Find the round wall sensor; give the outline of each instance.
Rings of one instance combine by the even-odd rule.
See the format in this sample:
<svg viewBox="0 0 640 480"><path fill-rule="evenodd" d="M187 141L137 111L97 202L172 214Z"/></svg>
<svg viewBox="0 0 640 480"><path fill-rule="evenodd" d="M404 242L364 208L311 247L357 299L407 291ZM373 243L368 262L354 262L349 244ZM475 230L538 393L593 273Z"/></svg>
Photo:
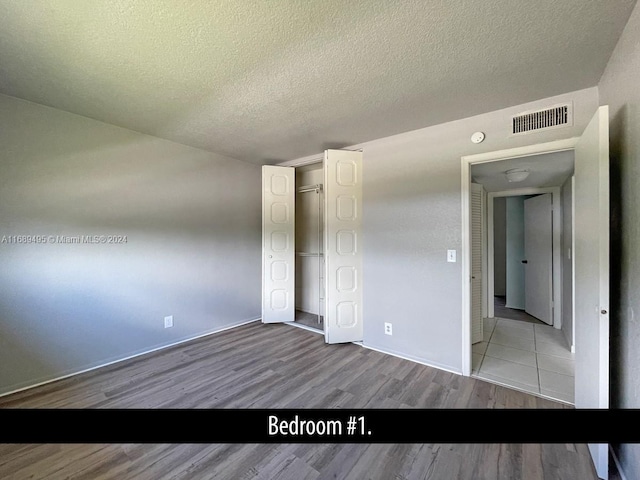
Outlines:
<svg viewBox="0 0 640 480"><path fill-rule="evenodd" d="M485 136L486 135L482 132L475 132L471 137L471 141L474 143L480 143L484 140Z"/></svg>

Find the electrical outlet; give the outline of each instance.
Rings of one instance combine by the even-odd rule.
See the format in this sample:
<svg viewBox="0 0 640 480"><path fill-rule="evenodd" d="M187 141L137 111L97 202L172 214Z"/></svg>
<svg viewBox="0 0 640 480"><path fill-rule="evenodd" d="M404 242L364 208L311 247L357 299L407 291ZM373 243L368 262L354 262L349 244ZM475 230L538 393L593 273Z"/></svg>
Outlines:
<svg viewBox="0 0 640 480"><path fill-rule="evenodd" d="M165 316L164 319L164 328L169 328L173 327L173 316Z"/></svg>
<svg viewBox="0 0 640 480"><path fill-rule="evenodd" d="M455 263L456 261L456 250L448 250L447 253L447 261L450 262Z"/></svg>
<svg viewBox="0 0 640 480"><path fill-rule="evenodd" d="M392 324L390 323L386 323L385 321L384 327L384 331L386 335L392 335Z"/></svg>

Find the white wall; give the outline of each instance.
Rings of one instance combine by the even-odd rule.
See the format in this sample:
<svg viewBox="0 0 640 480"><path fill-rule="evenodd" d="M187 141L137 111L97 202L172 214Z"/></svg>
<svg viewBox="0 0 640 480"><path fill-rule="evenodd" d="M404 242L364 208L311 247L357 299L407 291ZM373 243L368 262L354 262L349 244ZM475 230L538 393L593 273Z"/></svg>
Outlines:
<svg viewBox="0 0 640 480"><path fill-rule="evenodd" d="M640 3L635 8L603 75L599 85L600 104L610 106L611 184L611 348L611 407L616 408L640 408L640 303L640 228L640 137L640 34ZM640 478L640 445L636 444L614 445L627 479ZM621 424L620 428L629 428Z"/></svg>
<svg viewBox="0 0 640 480"><path fill-rule="evenodd" d="M598 106L597 89L592 88L568 94L386 138L351 147L363 149L363 203L364 344L369 346L458 372L462 370L461 265L461 156L510 148L580 135ZM530 109L539 108L570 100L575 107L574 126L517 137L509 136L510 116ZM485 131L486 139L482 144L474 144L469 140L474 131ZM459 263L447 263L446 258L447 249L457 249ZM393 336L384 335L384 322L393 323Z"/></svg>
<svg viewBox="0 0 640 480"><path fill-rule="evenodd" d="M24 244L0 243L0 393L9 391L255 318L260 316L260 250L261 246L260 167L0 94L0 237L18 235L66 236L87 235L126 235L126 244ZM174 315L174 328L163 329L163 316Z"/></svg>
<svg viewBox="0 0 640 480"><path fill-rule="evenodd" d="M498 197L493 199L493 221L494 233L493 237L494 241L494 295L499 296L506 296L506 197ZM493 299L488 300L493 302Z"/></svg>
<svg viewBox="0 0 640 480"><path fill-rule="evenodd" d="M522 262L525 258L524 215L524 201L526 197L522 196L515 196L511 197L506 197L506 243L505 247L506 253L506 307L525 310L525 267Z"/></svg>
<svg viewBox="0 0 640 480"><path fill-rule="evenodd" d="M572 198L573 190L572 181L573 177L569 177L561 187L562 229L562 324L561 328L569 346L573 346L573 304L572 300L573 294L573 278L572 274L573 266L573 250L572 246L573 236L572 225L573 221L572 208L573 203Z"/></svg>

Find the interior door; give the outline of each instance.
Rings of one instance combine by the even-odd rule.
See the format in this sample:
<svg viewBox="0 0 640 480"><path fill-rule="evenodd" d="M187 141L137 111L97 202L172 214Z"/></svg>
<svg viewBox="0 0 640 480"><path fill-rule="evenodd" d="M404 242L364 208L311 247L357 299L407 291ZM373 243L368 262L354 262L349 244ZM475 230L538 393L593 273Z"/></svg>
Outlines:
<svg viewBox="0 0 640 480"><path fill-rule="evenodd" d="M553 243L552 202L552 193L547 193L524 200L524 222L525 274L525 311L531 315L550 325L553 323L552 306Z"/></svg>
<svg viewBox="0 0 640 480"><path fill-rule="evenodd" d="M362 235L361 231L362 213L362 152L341 150L325 150L325 157L325 267L325 342L330 343L363 341L362 282Z"/></svg>
<svg viewBox="0 0 640 480"><path fill-rule="evenodd" d="M482 267L483 263L483 227L484 223L483 198L484 190L482 185L471 182L471 194L470 198L471 204L471 303L472 343L477 343L483 341L483 289L482 285L483 273Z"/></svg>
<svg viewBox="0 0 640 480"><path fill-rule="evenodd" d="M575 404L576 408L604 409L609 408L609 145L608 106L601 106L588 125L575 147L575 215L574 219L575 263ZM608 468L608 449L606 444L590 444L589 448L599 476L606 480Z"/></svg>
<svg viewBox="0 0 640 480"><path fill-rule="evenodd" d="M262 171L262 267L262 323L291 322L295 320L295 171L293 167L263 166Z"/></svg>

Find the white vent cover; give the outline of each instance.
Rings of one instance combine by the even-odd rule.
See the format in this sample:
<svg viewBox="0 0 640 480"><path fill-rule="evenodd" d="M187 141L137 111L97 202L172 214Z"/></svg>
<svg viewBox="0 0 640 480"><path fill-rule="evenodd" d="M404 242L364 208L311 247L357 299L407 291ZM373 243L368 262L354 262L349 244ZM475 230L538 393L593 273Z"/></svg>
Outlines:
<svg viewBox="0 0 640 480"><path fill-rule="evenodd" d="M512 135L517 135L526 134L539 131L563 127L572 125L572 105L569 103L566 104L556 105L545 109L533 111L529 111L521 113L512 117Z"/></svg>

